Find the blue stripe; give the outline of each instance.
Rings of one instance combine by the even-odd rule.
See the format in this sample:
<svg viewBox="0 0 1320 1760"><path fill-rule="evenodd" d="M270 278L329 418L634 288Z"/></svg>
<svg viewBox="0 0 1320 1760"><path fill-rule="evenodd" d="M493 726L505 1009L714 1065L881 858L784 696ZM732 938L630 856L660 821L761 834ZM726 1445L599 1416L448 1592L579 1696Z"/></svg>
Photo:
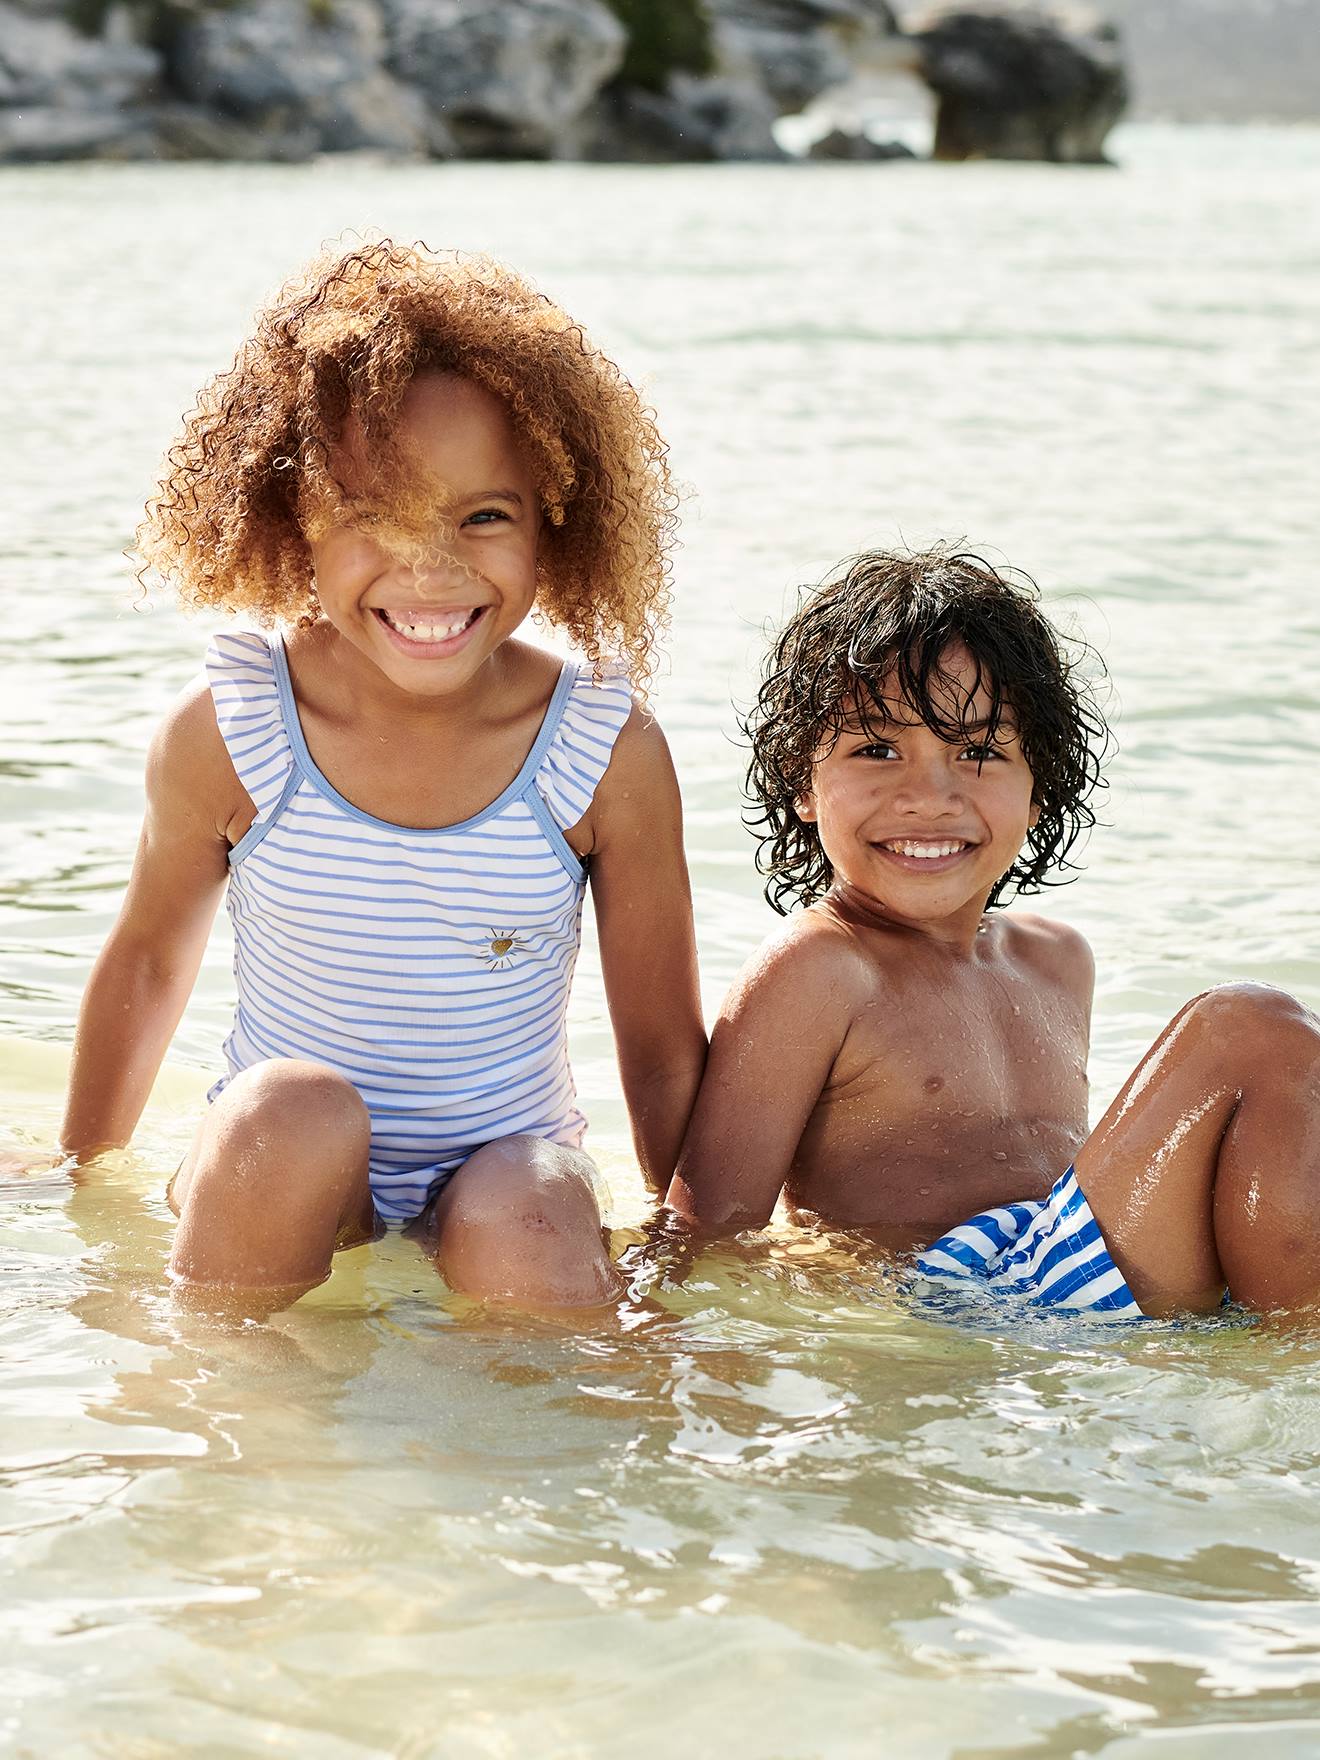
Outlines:
<svg viewBox="0 0 1320 1760"><path fill-rule="evenodd" d="M585 870L556 821L556 802L570 801L579 819L609 761L618 729L631 711L630 692L609 679L597 683L570 661L560 669L542 725L518 774L486 809L459 824L433 828L400 826L372 817L338 794L313 761L301 728L281 638L236 632L213 640L207 663L218 725L238 774L258 807L257 820L232 852L229 897L239 1002L225 1052L233 1072L265 1058L308 1057L342 1071L365 1098L373 1117L372 1177L382 1215L411 1215L482 1142L525 1129L564 1142L580 1140L582 1124L567 1058L565 1023L569 985L578 947ZM522 942L508 965L494 965L488 942L506 933Z"/></svg>

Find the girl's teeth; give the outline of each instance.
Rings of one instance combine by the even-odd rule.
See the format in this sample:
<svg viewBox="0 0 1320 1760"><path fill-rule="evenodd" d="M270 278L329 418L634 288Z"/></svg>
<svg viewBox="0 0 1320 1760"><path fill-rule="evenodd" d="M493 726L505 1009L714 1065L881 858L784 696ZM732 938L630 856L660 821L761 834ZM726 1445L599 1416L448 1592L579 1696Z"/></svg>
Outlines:
<svg viewBox="0 0 1320 1760"><path fill-rule="evenodd" d="M450 638L465 630L475 615L475 611L466 611L456 621L442 623L402 622L388 612L382 613L391 626L411 640L421 643L439 642Z"/></svg>

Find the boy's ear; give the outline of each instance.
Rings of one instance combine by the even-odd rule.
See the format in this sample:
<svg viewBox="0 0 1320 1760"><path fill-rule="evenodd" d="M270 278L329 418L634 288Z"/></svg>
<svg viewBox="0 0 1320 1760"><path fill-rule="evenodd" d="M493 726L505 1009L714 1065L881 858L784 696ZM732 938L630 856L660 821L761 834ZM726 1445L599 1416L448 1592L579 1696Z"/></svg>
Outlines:
<svg viewBox="0 0 1320 1760"><path fill-rule="evenodd" d="M814 794L809 790L796 797L794 804L794 808L796 815L801 822L814 823L817 818L817 814Z"/></svg>
<svg viewBox="0 0 1320 1760"><path fill-rule="evenodd" d="M1028 829L1034 829L1039 821L1041 810L1040 803L1033 798L1030 808L1028 822Z"/></svg>

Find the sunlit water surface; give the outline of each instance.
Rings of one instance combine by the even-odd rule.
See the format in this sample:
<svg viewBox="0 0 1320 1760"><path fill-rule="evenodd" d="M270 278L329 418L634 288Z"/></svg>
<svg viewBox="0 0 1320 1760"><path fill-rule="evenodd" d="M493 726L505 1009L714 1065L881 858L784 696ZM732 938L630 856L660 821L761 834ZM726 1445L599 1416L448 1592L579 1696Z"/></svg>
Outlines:
<svg viewBox="0 0 1320 1760"><path fill-rule="evenodd" d="M160 1275L171 1222L160 1195L229 1010L228 949L219 930L173 1057L191 1067L147 1118L136 1149L73 1194L59 1178L10 1187L3 1219L4 1732L18 1755L420 1757L985 1756L1312 1756L1320 1739L1320 1353L1312 1340L1237 1326L1120 1328L918 1313L850 1243L794 1236L715 1254L618 1323L575 1330L497 1319L453 1301L400 1239L345 1256L329 1284L271 1326L227 1333L171 1311ZM198 662L206 627L135 598L120 554L180 409L232 351L257 300L322 240L357 226L497 252L537 277L651 390L690 493L677 569L675 630L657 699L684 785L708 1003L769 925L740 823L733 701L746 704L765 633L804 582L859 545L965 535L1036 574L1058 615L1106 653L1120 747L1084 876L1047 903L1092 936L1100 968L1094 1077L1102 1102L1173 1006L1213 979L1251 974L1316 998L1320 619L1315 608L1316 244L1320 135L1144 129L1120 137L1121 172L923 166L642 170L568 167L52 168L4 175L6 388L0 920L6 1111L20 1136L49 1138L76 1000L127 873L148 730ZM625 1250L645 1207L630 1169L596 962L588 945L573 1002L575 1062Z"/></svg>

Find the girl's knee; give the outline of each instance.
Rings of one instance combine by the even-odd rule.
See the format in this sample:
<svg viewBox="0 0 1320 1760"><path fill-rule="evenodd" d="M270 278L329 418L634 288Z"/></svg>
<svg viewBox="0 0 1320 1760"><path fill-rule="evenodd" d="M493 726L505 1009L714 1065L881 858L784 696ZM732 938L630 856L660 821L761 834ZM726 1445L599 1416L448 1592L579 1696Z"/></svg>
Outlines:
<svg viewBox="0 0 1320 1760"><path fill-rule="evenodd" d="M487 1146L467 1162L446 1196L444 1229L548 1236L581 1227L600 1229L600 1215L591 1177L591 1164L582 1153L530 1137L513 1137Z"/></svg>
<svg viewBox="0 0 1320 1760"><path fill-rule="evenodd" d="M615 1291L615 1279L604 1247L601 1218L593 1184L591 1163L581 1153L535 1139L519 1138L488 1146L469 1160L436 1207L434 1251L439 1267L452 1286L467 1294L557 1306L579 1306L607 1300Z"/></svg>
<svg viewBox="0 0 1320 1760"><path fill-rule="evenodd" d="M260 1211L286 1220L291 1215L327 1218L331 1224L366 1211L370 1122L365 1106L351 1084L327 1066L295 1060L273 1059L250 1067L235 1078L218 1097L203 1122L190 1155L171 1184L170 1202L177 1213L233 1208L237 1212Z"/></svg>
<svg viewBox="0 0 1320 1760"><path fill-rule="evenodd" d="M216 1130L231 1138L236 1134L256 1134L266 1146L295 1147L319 1151L329 1140L355 1148L369 1143L370 1119L361 1097L346 1078L323 1064L295 1059L271 1059L252 1066L237 1075L216 1100L211 1117Z"/></svg>

